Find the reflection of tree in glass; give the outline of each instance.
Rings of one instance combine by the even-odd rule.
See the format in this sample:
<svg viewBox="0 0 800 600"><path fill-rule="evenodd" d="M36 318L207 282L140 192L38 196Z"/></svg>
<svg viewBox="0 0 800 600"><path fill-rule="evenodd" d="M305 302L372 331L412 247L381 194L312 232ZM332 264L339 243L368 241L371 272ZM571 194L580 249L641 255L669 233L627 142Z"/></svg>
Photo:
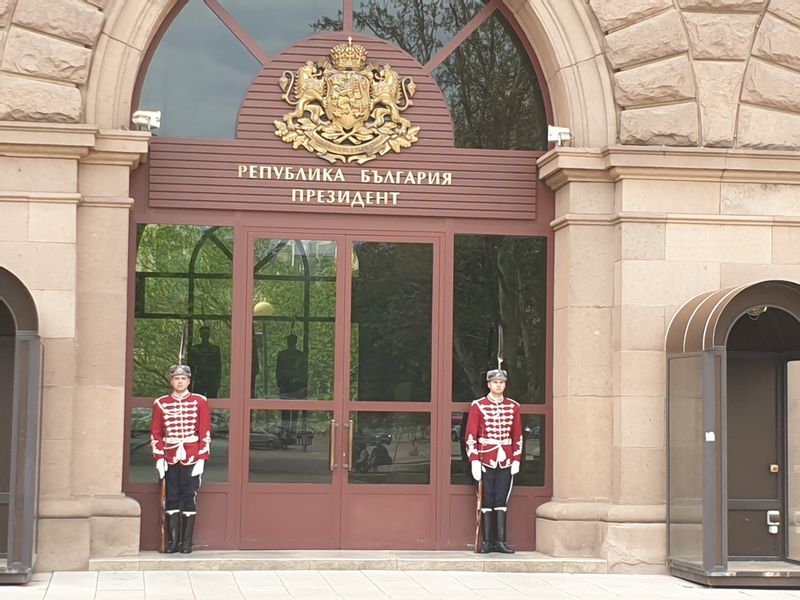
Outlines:
<svg viewBox="0 0 800 600"><path fill-rule="evenodd" d="M355 31L377 37L393 43L407 52L422 64L426 63L459 31L474 17L485 4L485 0L355 0L353 7L353 22ZM329 18L321 18L312 25L315 31L340 31L342 22Z"/></svg>
<svg viewBox="0 0 800 600"><path fill-rule="evenodd" d="M536 75L527 53L510 24L496 11L434 71L433 75L449 104L457 147L524 150L544 150L546 146L546 116L543 99ZM358 0L354 4L353 20L355 29L391 42L403 49L424 65L479 13L485 2L478 0ZM322 18L313 25L316 31L337 31L340 26L336 20Z"/></svg>
<svg viewBox="0 0 800 600"><path fill-rule="evenodd" d="M497 337L497 323L503 324L505 367L510 373L509 394L521 403L544 403L546 330L546 239L499 236L463 236L456 236L453 350L453 401L468 402L487 393L482 373L496 365Z"/></svg>
<svg viewBox="0 0 800 600"><path fill-rule="evenodd" d="M353 19L355 31L378 37L393 43L407 52L422 64L427 63L485 4L484 0L356 0L354 4ZM331 19L324 18L317 21L313 27L318 31L336 31L340 24Z"/></svg>
<svg viewBox="0 0 800 600"><path fill-rule="evenodd" d="M187 347L199 341L199 323L214 322L217 342L223 359L219 382L219 395L225 397L229 394L230 368L230 332L233 230L228 228L164 225L139 225L137 229L137 244L133 396L151 397L163 394L170 387L167 372L169 365L176 362L181 331L188 323L192 340L186 340Z"/></svg>
<svg viewBox="0 0 800 600"><path fill-rule="evenodd" d="M308 392L310 398L330 399L332 391L334 339L336 257L335 244L327 241L259 239L255 245L254 303L267 300L275 310L272 315L255 319L254 330L262 355L266 349L268 364L265 373L269 378L269 395L277 395L281 386L276 370L279 352L286 347L287 337L293 334L297 326L298 349L307 356L307 384L303 384L303 396Z"/></svg>
<svg viewBox="0 0 800 600"><path fill-rule="evenodd" d="M453 122L456 146L489 149L542 150L546 149L546 115L542 96L534 70L512 27L500 14L496 13L457 48L451 56L434 71L433 75L448 101Z"/></svg>
<svg viewBox="0 0 800 600"><path fill-rule="evenodd" d="M352 284L352 320L359 326L352 332L358 339L358 348L369 350L352 357L357 364L357 399L365 400L429 401L430 397L432 278L432 248L430 244L411 244L363 242L355 245L359 268Z"/></svg>

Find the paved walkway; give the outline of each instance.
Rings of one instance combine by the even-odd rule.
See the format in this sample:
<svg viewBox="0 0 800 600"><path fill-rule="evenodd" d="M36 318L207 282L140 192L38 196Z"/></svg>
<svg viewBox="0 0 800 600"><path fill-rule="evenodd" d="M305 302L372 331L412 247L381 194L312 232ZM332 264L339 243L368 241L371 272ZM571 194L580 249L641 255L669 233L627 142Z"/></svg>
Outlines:
<svg viewBox="0 0 800 600"><path fill-rule="evenodd" d="M73 572L39 573L25 586L0 586L0 600L330 600L578 600L749 600L760 599L779 600L800 599L800 590L710 589L664 575L622 575L421 571L187 571Z"/></svg>

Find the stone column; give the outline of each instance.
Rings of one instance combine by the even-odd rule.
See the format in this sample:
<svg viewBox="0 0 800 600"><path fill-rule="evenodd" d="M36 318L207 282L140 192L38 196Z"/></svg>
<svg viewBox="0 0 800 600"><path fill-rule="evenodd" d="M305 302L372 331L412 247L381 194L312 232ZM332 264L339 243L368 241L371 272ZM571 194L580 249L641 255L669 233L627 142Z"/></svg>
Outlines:
<svg viewBox="0 0 800 600"><path fill-rule="evenodd" d="M566 148L547 155L540 163L544 179L557 190L555 301L556 309L554 345L554 499L537 511L537 549L557 556L605 557L611 572L665 572L666 542L665 513L666 442L665 437L665 357L663 349L667 313L693 295L695 286L716 287L719 283L719 268L665 260L665 211L713 211L715 188L718 207L719 183L684 181L676 168L662 166L662 157L644 149L592 150Z"/></svg>
<svg viewBox="0 0 800 600"><path fill-rule="evenodd" d="M71 490L70 465L75 369L76 212L79 199L77 191L77 164L94 140L93 129L85 126L0 122L0 214L0 262L26 286L34 300L39 319L39 331L44 347L38 487L38 552L69 557L73 548L88 545L88 528L76 521L50 519L69 510ZM46 556L39 567L46 569L53 565Z"/></svg>
<svg viewBox="0 0 800 600"><path fill-rule="evenodd" d="M77 358L72 461L73 494L91 497L90 524L90 556L114 556L135 555L139 552L140 508L138 503L122 494L122 468L124 456L125 380L127 325L129 216L132 203L129 190L130 172L146 149L146 133L100 130L94 149L79 164L79 188L81 199L77 214Z"/></svg>
<svg viewBox="0 0 800 600"><path fill-rule="evenodd" d="M17 224L26 240L0 250L5 263L31 290L40 313L42 339L45 344L39 498L37 533L37 570L87 569L91 555L124 555L138 552L139 504L121 494L123 447L127 249L130 200L128 190L129 172L147 148L147 134L126 131L102 132L87 125L56 125L8 124L7 147L18 148L35 158L15 159L16 175L2 179L12 189L36 189L15 205L26 213ZM20 265L14 265L14 256L19 256Z"/></svg>
<svg viewBox="0 0 800 600"><path fill-rule="evenodd" d="M612 495L613 375L613 339L615 271L618 261L618 229L610 219L614 211L614 185L603 170L589 171L585 162L586 156L565 148L559 158L561 168L545 181L556 191L555 229L553 421L553 501L538 508L536 524L536 549L555 556L601 557L606 531L601 517ZM547 162L540 162L542 177L551 176ZM564 163L569 161L581 174L575 177Z"/></svg>

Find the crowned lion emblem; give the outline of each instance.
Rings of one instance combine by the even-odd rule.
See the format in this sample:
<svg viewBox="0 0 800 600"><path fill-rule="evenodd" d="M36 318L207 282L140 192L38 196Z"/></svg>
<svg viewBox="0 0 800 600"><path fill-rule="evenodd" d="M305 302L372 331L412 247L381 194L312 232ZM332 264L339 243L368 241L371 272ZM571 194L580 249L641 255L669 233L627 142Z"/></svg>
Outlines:
<svg viewBox="0 0 800 600"><path fill-rule="evenodd" d="M419 127L413 127L411 121L401 115L412 105L416 87L411 77L402 77L388 65L366 64L367 51L349 38L347 42L333 47L330 53L330 60L308 61L295 73L285 71L279 81L283 99L295 109L274 122L276 135L295 148L303 147L333 163L337 161L364 163L391 151L398 152L418 141Z"/></svg>

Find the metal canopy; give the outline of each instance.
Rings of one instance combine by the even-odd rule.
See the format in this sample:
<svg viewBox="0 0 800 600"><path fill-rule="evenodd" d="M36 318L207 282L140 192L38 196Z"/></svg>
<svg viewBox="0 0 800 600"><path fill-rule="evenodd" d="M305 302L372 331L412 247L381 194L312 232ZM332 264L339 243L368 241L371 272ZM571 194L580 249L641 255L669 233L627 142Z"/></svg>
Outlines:
<svg viewBox="0 0 800 600"><path fill-rule="evenodd" d="M800 284L783 280L766 280L702 293L686 302L675 314L669 326L665 346L667 354L685 354L723 348L726 346L728 333L737 319L750 310L757 310L761 307L778 307L800 319Z"/></svg>
<svg viewBox="0 0 800 600"><path fill-rule="evenodd" d="M789 419L781 421L789 403L787 372L789 361L800 362L800 284L784 280L765 280L699 294L680 307L669 324L665 341L667 360L667 440L668 472L667 491L668 564L671 574L711 586L793 586L800 578L800 570L784 568L787 563L777 558L790 556L781 544L774 545L776 560L761 561L743 560L750 556L772 556L773 551L742 552L741 537L746 530L742 523L760 522L763 498L772 498L748 478L742 488L742 478L730 479L740 473L753 474L753 468L741 461L741 446L758 461L768 456L770 444L752 444L748 434L763 424L775 442L776 456L763 464L775 462L773 473L784 473L777 463L788 462L787 449L800 446L790 442L800 431ZM790 513L788 497L778 487L774 497L782 513ZM767 439L759 429L758 440ZM795 472L787 463L785 473ZM794 465L800 464L800 458L794 457ZM759 420L758 415L773 415ZM791 406L798 410L797 399Z"/></svg>

